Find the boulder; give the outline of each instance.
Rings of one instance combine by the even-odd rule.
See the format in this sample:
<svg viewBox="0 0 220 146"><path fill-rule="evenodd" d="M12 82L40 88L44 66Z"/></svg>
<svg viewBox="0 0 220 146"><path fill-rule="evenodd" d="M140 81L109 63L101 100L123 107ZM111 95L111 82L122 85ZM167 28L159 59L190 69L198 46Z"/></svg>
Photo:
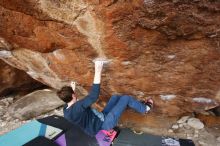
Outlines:
<svg viewBox="0 0 220 146"><path fill-rule="evenodd" d="M175 123L172 127L172 129L178 129L180 127L176 124Z"/></svg>
<svg viewBox="0 0 220 146"><path fill-rule="evenodd" d="M219 9L217 1L153 1L135 0L131 1L119 0L115 1L109 0L98 1L98 0L67 1L49 0L31 0L27 1L15 0L0 0L0 35L9 45L0 50L0 58L9 64L24 71L33 78L53 88L58 89L72 81L76 81L80 87L88 90L92 83L94 72L93 60L98 57L109 59L112 62L104 69L102 81L102 94L101 98L107 101L112 94L119 93L132 95L139 98L152 97L156 102L154 113L158 117L165 118L162 116L173 117L180 117L186 114L195 112L198 113L219 106L220 100L220 73L219 28L220 23L219 18ZM127 115L134 119L134 113Z"/></svg>
<svg viewBox="0 0 220 146"><path fill-rule="evenodd" d="M21 98L9 106L9 110L8 110L10 115L21 120L25 120L36 117L44 113L46 113L64 104L57 96L55 90L43 89L45 90L39 90L31 93Z"/></svg>
<svg viewBox="0 0 220 146"><path fill-rule="evenodd" d="M182 124L186 122L187 122L187 120L191 117L187 116L183 116L185 117L181 117L177 122L178 124Z"/></svg>
<svg viewBox="0 0 220 146"><path fill-rule="evenodd" d="M191 127L195 129L203 129L204 127L204 125L199 119L195 118L190 118L189 120L188 118L187 124Z"/></svg>
<svg viewBox="0 0 220 146"><path fill-rule="evenodd" d="M168 130L169 133L173 133L174 131L171 129Z"/></svg>

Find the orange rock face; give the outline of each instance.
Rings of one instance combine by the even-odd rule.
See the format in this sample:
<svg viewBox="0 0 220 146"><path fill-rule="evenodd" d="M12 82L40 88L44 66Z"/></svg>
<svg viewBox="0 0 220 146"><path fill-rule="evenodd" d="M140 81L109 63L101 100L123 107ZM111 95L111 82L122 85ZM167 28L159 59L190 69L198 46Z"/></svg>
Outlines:
<svg viewBox="0 0 220 146"><path fill-rule="evenodd" d="M91 85L93 77L93 67L92 60L98 57L104 57L112 61L104 70L102 83L103 95L103 100L107 100L111 94L118 93L133 95L138 98L151 97L156 101L155 106L154 113L158 115L175 116L179 116L189 112L200 112L218 106L220 102L220 41L219 37L220 33L219 29L220 23L220 6L218 1L178 1L136 0L126 1L120 0L116 1L108 0L85 0L75 2L69 1L47 0L49 1L37 0L22 1L18 0L0 0L0 36L13 47L10 49L6 47L0 51L0 55L1 59L13 66L23 70L35 79L54 88L59 88L73 80L78 82L80 86L86 89Z"/></svg>

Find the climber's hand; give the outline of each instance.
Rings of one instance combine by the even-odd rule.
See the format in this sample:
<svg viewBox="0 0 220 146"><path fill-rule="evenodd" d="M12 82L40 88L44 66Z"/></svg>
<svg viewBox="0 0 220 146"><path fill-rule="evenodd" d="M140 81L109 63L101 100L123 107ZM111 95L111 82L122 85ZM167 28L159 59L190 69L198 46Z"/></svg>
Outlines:
<svg viewBox="0 0 220 146"><path fill-rule="evenodd" d="M104 61L95 61L95 73L101 73L101 72L103 68Z"/></svg>
<svg viewBox="0 0 220 146"><path fill-rule="evenodd" d="M75 91L76 86L76 82L72 81L70 85L71 85L73 91Z"/></svg>

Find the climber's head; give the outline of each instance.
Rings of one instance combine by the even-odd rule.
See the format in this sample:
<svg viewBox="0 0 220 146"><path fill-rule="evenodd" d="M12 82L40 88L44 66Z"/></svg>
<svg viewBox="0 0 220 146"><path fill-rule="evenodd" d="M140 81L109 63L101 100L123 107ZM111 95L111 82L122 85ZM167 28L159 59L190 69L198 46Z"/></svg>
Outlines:
<svg viewBox="0 0 220 146"><path fill-rule="evenodd" d="M76 102L74 101L78 101L77 100L75 93L71 87L69 86L65 86L63 87L58 91L57 92L58 97L66 103L69 103L71 101Z"/></svg>

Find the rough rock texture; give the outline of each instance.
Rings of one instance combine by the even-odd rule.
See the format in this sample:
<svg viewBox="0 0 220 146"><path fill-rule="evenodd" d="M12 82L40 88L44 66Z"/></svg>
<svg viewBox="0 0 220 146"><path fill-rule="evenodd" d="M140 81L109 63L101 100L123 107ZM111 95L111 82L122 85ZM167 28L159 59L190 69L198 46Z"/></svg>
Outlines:
<svg viewBox="0 0 220 146"><path fill-rule="evenodd" d="M163 114L167 116L180 116L187 112L200 112L218 106L220 102L220 20L220 4L218 0L198 0L194 1L188 0L132 0L128 1L124 0L82 0L78 1L62 0L28 0L0 0L0 36L6 41L1 44L9 43L9 45L2 45L2 51L0 51L0 58L9 64L26 72L35 79L54 88L59 88L73 80L77 81L81 87L88 89L93 80L93 66L91 60L97 57L105 57L111 60L111 64L106 69L103 75L102 85L103 93L102 99L107 100L109 95L116 93L124 93L134 95L139 99L150 95L157 102L153 112L159 117Z"/></svg>
<svg viewBox="0 0 220 146"><path fill-rule="evenodd" d="M0 97L7 94L18 92L23 92L25 93L33 90L42 86L42 84L33 79L23 71L17 69L10 66L1 60L0 61Z"/></svg>
<svg viewBox="0 0 220 146"><path fill-rule="evenodd" d="M23 97L11 105L10 106L8 110L9 114L10 114L14 117L19 119L24 120L36 117L43 114L48 112L64 104L58 97L57 98L56 92L57 91L46 89L42 90L39 90L29 94Z"/></svg>
<svg viewBox="0 0 220 146"><path fill-rule="evenodd" d="M204 125L199 119L195 118L190 118L189 120L188 118L187 124L195 129L203 129L204 127Z"/></svg>
<svg viewBox="0 0 220 146"><path fill-rule="evenodd" d="M220 116L220 106L216 107L213 109L212 110L215 114L216 116Z"/></svg>

